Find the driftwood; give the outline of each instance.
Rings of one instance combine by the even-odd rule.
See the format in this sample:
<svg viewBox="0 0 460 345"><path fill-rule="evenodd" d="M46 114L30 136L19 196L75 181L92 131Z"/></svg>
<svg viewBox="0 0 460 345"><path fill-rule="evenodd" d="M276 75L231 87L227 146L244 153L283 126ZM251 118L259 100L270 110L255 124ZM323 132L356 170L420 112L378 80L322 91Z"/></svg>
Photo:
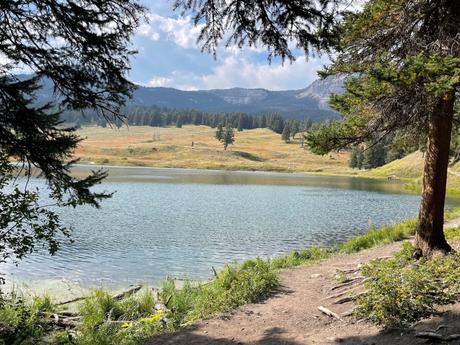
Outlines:
<svg viewBox="0 0 460 345"><path fill-rule="evenodd" d="M118 300L120 300L133 294L138 291L142 288L142 285L137 285L125 291L120 293L113 296L113 299ZM56 306L60 306L69 304L84 300L88 297L85 296L81 296L76 298L55 304Z"/></svg>
<svg viewBox="0 0 460 345"><path fill-rule="evenodd" d="M454 334L450 335L446 336L445 335L444 340L449 341L456 340L460 339L460 334Z"/></svg>
<svg viewBox="0 0 460 345"><path fill-rule="evenodd" d="M326 308L322 306L319 306L318 309L319 311L328 316L331 317L335 318L342 321L344 320L337 314Z"/></svg>
<svg viewBox="0 0 460 345"><path fill-rule="evenodd" d="M57 314L53 314L51 319L47 320L47 324L60 328L75 328L77 325L81 318L77 316L78 317L63 317Z"/></svg>
<svg viewBox="0 0 460 345"><path fill-rule="evenodd" d="M414 335L418 338L419 338L435 340L444 340L444 336L438 333L434 332L419 332Z"/></svg>
<svg viewBox="0 0 460 345"><path fill-rule="evenodd" d="M58 315L64 317L76 317L80 316L75 312L69 311L65 310L67 311L62 311L58 312Z"/></svg>
<svg viewBox="0 0 460 345"><path fill-rule="evenodd" d="M113 299L118 300L120 300L130 296L135 293L139 291L142 287L142 285L137 285L125 291L120 293L113 296Z"/></svg>
<svg viewBox="0 0 460 345"><path fill-rule="evenodd" d="M460 339L460 334L453 334L444 336L441 334L431 331L427 331L423 332L419 332L414 335L418 338L420 338L432 340L451 341Z"/></svg>
<svg viewBox="0 0 460 345"><path fill-rule="evenodd" d="M54 304L57 306L65 305L80 301L86 299L86 296L80 296L82 297L78 297L73 299L58 303Z"/></svg>

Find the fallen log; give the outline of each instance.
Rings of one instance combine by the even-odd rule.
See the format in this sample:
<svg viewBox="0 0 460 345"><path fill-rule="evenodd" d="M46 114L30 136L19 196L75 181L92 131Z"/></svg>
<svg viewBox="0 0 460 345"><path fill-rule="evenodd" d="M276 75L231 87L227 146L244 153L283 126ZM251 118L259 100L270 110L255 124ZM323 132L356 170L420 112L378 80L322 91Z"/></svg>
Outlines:
<svg viewBox="0 0 460 345"><path fill-rule="evenodd" d="M76 317L80 316L75 312L69 311L59 311L58 314L59 316L66 317Z"/></svg>
<svg viewBox="0 0 460 345"><path fill-rule="evenodd" d="M69 304L73 303L86 299L86 296L80 296L82 297L78 297L73 299L58 303L54 304L57 306L60 306Z"/></svg>
<svg viewBox="0 0 460 345"><path fill-rule="evenodd" d="M58 314L53 314L51 319L47 320L47 324L60 328L75 328L78 324L81 318L79 317L61 317L60 318Z"/></svg>
<svg viewBox="0 0 460 345"><path fill-rule="evenodd" d="M120 300L130 296L139 291L143 286L141 285L136 285L129 289L113 296L111 297L116 300Z"/></svg>
<svg viewBox="0 0 460 345"><path fill-rule="evenodd" d="M460 334L454 334L450 335L446 336L445 335L444 340L449 341L457 340L460 339Z"/></svg>
<svg viewBox="0 0 460 345"><path fill-rule="evenodd" d="M113 296L111 297L116 300L120 300L133 294L140 290L142 287L142 285L137 285L125 291L120 293ZM58 303L54 304L57 306L60 306L69 304L81 301L87 298L87 296L81 296L73 299Z"/></svg>
<svg viewBox="0 0 460 345"><path fill-rule="evenodd" d="M331 317L335 318L341 321L343 321L343 319L337 314L326 308L322 306L319 306L318 309L319 311L328 316Z"/></svg>
<svg viewBox="0 0 460 345"><path fill-rule="evenodd" d="M438 333L432 332L419 332L415 334L415 337L420 338L434 340L444 340L444 336Z"/></svg>

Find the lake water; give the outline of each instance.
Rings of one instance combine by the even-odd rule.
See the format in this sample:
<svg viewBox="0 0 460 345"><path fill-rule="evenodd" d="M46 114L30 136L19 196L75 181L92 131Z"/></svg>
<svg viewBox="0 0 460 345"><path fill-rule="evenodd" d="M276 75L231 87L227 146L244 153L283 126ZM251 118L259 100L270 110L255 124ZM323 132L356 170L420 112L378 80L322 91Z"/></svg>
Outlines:
<svg viewBox="0 0 460 345"><path fill-rule="evenodd" d="M282 254L294 249L315 245L330 246L364 232L372 225L378 226L394 223L417 214L419 203L418 195L402 193L402 185L396 181L380 181L352 178L311 176L296 174L203 171L179 169L120 168L111 167L109 179L97 189L116 192L112 199L104 201L101 209L86 207L65 210L62 215L65 224L72 226L74 243L65 243L57 256L51 257L43 253L36 253L16 266L2 266L0 270L19 280L64 279L89 287L103 286L118 287L140 282L156 285L168 275L178 278L202 279L211 276L211 266L218 267L226 263L258 256L265 257ZM84 173L89 168L80 166L76 173ZM33 184L40 185L42 181L34 179Z"/></svg>

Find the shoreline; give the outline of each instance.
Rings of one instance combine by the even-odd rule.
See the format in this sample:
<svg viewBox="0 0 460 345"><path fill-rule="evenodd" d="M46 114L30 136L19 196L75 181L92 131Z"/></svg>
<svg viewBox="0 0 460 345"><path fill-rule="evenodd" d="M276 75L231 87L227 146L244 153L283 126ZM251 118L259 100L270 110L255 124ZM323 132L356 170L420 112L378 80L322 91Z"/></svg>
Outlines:
<svg viewBox="0 0 460 345"><path fill-rule="evenodd" d="M366 249L372 249L387 244L401 241L408 238L407 230L400 231L399 228L404 228L411 227L415 223L415 218L410 218L391 225L385 225L376 229L370 229L360 235L354 236L349 239L328 247L324 247L312 246L289 250L285 253L270 257L264 257L250 258L232 262L217 268L219 271L229 265L241 266L248 261L259 259L269 262L285 259L294 253L298 253L303 251L318 250L332 253L333 257L338 254L347 255ZM125 290L131 286L138 285L148 288L160 289L166 280L171 280L181 287L187 282L200 285L205 284L217 276L213 266L214 275L201 279L190 279L185 276L182 278L166 276L159 280L158 283L137 281L132 281L125 284L119 284L111 286L102 284L95 286L85 286L79 282L74 281L63 278L47 278L27 280L17 279L3 286L11 285L11 291L19 291L15 289L21 285L25 286L28 291L24 291L28 296L41 295L45 295L52 297L65 298L65 295L56 295L50 292L48 285L52 285L54 289L61 290L66 287L66 291L72 296L75 295L76 290L90 294L92 291L101 290L113 292L117 292ZM460 206L445 210L445 229L458 227L460 223ZM397 235L396 239L392 235L384 234L382 238L378 233L388 231L396 231ZM40 286L42 282L46 282L45 286ZM285 268L290 268L295 266L289 266ZM360 242L364 243L364 248ZM43 290L41 293L36 291ZM378 236L374 239L371 237Z"/></svg>
<svg viewBox="0 0 460 345"><path fill-rule="evenodd" d="M38 306L46 306L47 313L41 313L31 321L40 324L49 323L54 317L57 327L50 330L48 336L52 339L61 339L71 333L79 339L104 339L105 343L116 344L120 339L139 340L135 344L161 345L166 344L184 345L210 343L218 345L225 338L238 344L269 340L285 341L282 334L287 336L304 337L300 343L320 342L326 339L342 343L342 336L353 335L379 335L382 328L368 322L354 322L355 298L343 297L344 293L330 295L332 290L353 282L362 280L361 267L373 259L389 258L398 251L404 241L413 240L416 224L415 220L407 220L392 226L368 231L331 249L314 247L267 260L252 259L219 269L213 278L198 284L190 282L178 287L173 280L166 280L160 290L147 287L135 286L116 294L107 290L93 290L88 296L74 298L61 305L53 303L47 296L37 296L30 302L22 302L26 309ZM460 207L446 212L446 228L460 223ZM457 248L460 238L460 228L449 228L447 236ZM281 333L275 333L273 338L266 338L267 332L274 326L286 329ZM398 333L390 341L381 344L395 344L402 334ZM65 334L59 326L59 319L64 322ZM305 333L305 326L316 331ZM141 336L131 338L136 333ZM359 291L365 292L361 286Z"/></svg>

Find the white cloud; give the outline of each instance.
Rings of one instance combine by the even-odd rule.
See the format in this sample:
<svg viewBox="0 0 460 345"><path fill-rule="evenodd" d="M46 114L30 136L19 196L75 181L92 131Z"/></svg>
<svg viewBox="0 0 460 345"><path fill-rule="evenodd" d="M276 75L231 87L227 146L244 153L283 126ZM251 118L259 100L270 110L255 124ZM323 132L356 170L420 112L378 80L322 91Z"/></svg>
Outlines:
<svg viewBox="0 0 460 345"><path fill-rule="evenodd" d="M321 68L325 61L318 59L310 59L308 62L303 55L292 63L278 64L257 63L249 61L245 57L230 56L224 59L223 63L213 69L212 73L201 77L204 88L225 88L237 86L252 88L265 88L273 90L284 90L292 88L303 88L317 78L316 71Z"/></svg>
<svg viewBox="0 0 460 345"><path fill-rule="evenodd" d="M145 23L140 26L137 33L142 36L147 37L157 42L162 36L173 42L179 46L186 49L197 48L196 42L202 27L201 25L195 26L190 16L174 18L168 17L164 17L155 13L150 13L148 16L149 23Z"/></svg>
<svg viewBox="0 0 460 345"><path fill-rule="evenodd" d="M250 61L243 56L232 55L223 59L222 63L213 68L210 73L204 74L196 74L191 72L175 71L168 75L154 78L147 84L150 86L164 86L173 87L185 90L227 88L235 87L254 88L263 88L271 90L278 90L299 89L304 88L317 79L317 72L327 61L327 59L312 58L307 61L304 56L299 57L294 63L274 64L270 65L266 62L262 62L258 63Z"/></svg>
<svg viewBox="0 0 460 345"><path fill-rule="evenodd" d="M155 87L159 87L168 86L173 80L172 78L164 77L155 77L148 82L148 86Z"/></svg>

